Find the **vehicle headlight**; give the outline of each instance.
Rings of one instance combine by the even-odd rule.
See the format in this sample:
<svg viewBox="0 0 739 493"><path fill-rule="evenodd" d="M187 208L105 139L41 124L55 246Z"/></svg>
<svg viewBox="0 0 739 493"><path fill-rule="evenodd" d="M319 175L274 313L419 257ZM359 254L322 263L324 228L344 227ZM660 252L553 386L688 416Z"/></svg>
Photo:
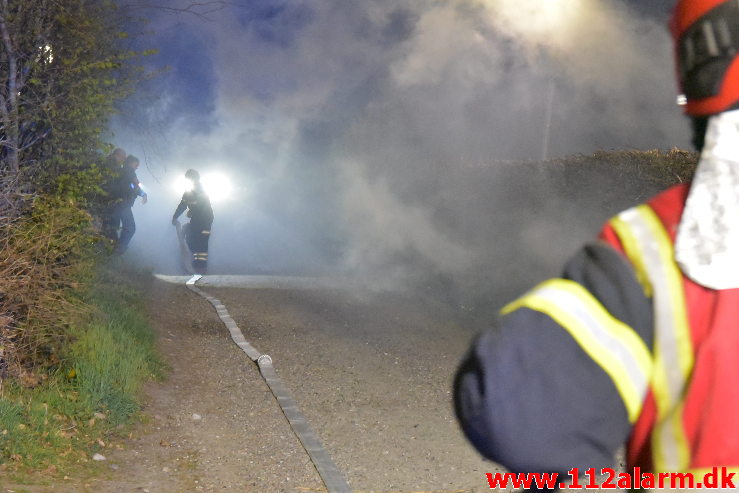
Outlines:
<svg viewBox="0 0 739 493"><path fill-rule="evenodd" d="M218 173L208 173L202 177L201 181L206 192L212 202L220 202L227 199L230 195L232 190L232 184L230 179L225 175Z"/></svg>

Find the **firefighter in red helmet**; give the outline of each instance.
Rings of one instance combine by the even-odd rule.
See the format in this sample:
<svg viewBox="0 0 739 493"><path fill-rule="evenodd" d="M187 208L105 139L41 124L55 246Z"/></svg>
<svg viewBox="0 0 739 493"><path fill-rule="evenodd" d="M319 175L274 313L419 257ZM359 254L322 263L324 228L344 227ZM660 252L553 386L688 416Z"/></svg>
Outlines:
<svg viewBox="0 0 739 493"><path fill-rule="evenodd" d="M680 86L687 100L685 109L693 124L694 141L702 156L693 182L668 189L648 202L618 214L604 226L597 241L586 246L566 265L562 277L544 282L502 309L497 328L481 334L473 343L456 376L454 394L456 414L467 437L484 456L518 473L567 473L572 467L597 469L613 465L615 452L625 444L628 466L651 472L701 473L714 467L739 468L739 323L739 22L738 0L678 0L671 23Z"/></svg>

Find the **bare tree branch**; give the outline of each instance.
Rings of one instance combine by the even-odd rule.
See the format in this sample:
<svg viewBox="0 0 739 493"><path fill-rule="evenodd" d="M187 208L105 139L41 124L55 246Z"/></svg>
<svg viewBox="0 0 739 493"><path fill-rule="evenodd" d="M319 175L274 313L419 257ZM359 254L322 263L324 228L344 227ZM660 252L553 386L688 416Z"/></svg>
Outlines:
<svg viewBox="0 0 739 493"><path fill-rule="evenodd" d="M8 67L7 80L3 82L7 85L7 98L4 102L3 109L3 116L7 115L7 119L4 119L4 130L6 138L9 141L5 145L7 152L7 162L10 172L14 174L18 172L19 168L18 157L18 120L16 117L18 109L17 60L17 56L7 23L8 8L7 7L7 0L3 1L3 10L0 14L0 36L7 57Z"/></svg>
<svg viewBox="0 0 739 493"><path fill-rule="evenodd" d="M210 1L193 2L183 7L174 7L166 5L160 5L148 2L142 3L132 3L126 4L120 8L130 11L152 9L163 11L173 14L188 14L193 15L205 21L210 21L214 20L209 15L225 9L228 5L234 5L234 2L223 0L214 0Z"/></svg>

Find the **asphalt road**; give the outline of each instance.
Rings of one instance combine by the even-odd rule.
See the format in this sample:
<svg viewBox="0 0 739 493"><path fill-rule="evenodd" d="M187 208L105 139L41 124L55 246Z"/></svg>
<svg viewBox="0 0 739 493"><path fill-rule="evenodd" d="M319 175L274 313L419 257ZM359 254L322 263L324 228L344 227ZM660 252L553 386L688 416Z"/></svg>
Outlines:
<svg viewBox="0 0 739 493"><path fill-rule="evenodd" d="M474 333L460 321L458 314L444 306L401 295L322 287L219 288L205 283L201 288L222 301L250 344L271 356L278 374L354 492L489 492L484 473L501 470L493 464L482 460L464 439L452 414L451 388L454 371ZM211 304L182 285L156 281L150 286L150 316L159 336L159 346L170 367L169 378L147 388L146 423L136 429L128 440L112 444L101 467L103 478L91 480L69 491L136 491L163 492L196 491L283 492L325 491L324 485L252 361L234 344Z"/></svg>

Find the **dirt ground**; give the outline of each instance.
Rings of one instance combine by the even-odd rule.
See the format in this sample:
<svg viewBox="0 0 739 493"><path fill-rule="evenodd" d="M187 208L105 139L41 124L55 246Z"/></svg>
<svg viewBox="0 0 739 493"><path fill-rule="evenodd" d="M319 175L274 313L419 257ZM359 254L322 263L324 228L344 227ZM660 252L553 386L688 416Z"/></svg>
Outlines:
<svg viewBox="0 0 739 493"><path fill-rule="evenodd" d="M483 461L464 439L453 417L450 389L453 372L473 333L442 307L399 296L319 290L231 289L203 287L223 302L251 345L272 357L277 372L354 492L489 492L484 473L497 471L496 465ZM150 317L159 337L159 348L169 367L167 379L147 385L144 423L136 427L128 440L107 444L98 478L82 481L72 479L46 487L37 487L26 491L152 492L228 491L268 493L326 491L321 480L253 362L233 342L208 301L182 286L155 280L150 291Z"/></svg>

